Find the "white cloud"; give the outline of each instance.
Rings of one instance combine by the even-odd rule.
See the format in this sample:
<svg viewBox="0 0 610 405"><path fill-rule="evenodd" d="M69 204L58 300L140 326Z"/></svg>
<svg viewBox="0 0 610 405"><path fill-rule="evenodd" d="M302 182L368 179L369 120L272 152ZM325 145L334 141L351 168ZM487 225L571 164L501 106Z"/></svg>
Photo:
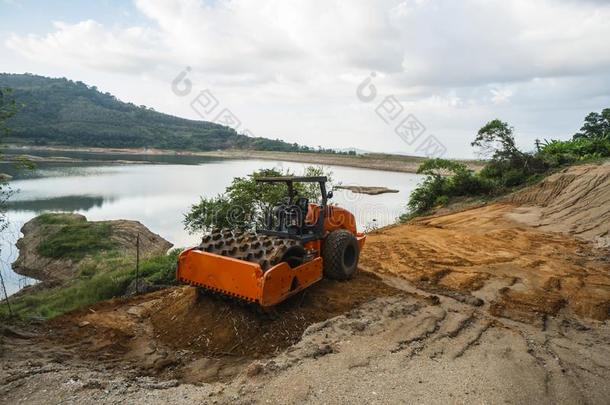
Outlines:
<svg viewBox="0 0 610 405"><path fill-rule="evenodd" d="M67 66L104 73L121 73L128 77L155 77L160 91L167 91L167 82L185 66L193 66L193 81L199 86L211 87L247 119L257 135L285 138L292 141L340 146L344 144L379 150L396 150L402 146L390 129L380 125L372 107L346 108L359 102L354 97L356 85L372 71L378 73L375 84L383 95L395 94L420 116L439 138L455 144L454 133L474 133L484 120L501 115L532 131L544 131L549 119L533 125L532 105L549 107L542 116L557 114L577 120L589 109L601 109L610 99L610 52L606 51L610 30L610 7L606 3L548 0L534 2L523 0L490 2L475 0L459 2L424 0L324 0L218 0L213 2L166 0L135 0L136 9L149 20L137 26L104 26L91 18L74 24L56 22L54 31L42 36L14 33L4 41L7 48L42 65ZM175 102L159 98L148 103L181 115L189 115L188 102L182 111ZM379 145L369 134L373 131L388 131L386 143ZM314 122L321 135L310 133L313 124L295 125L301 116ZM469 153L469 138L451 151L463 155Z"/></svg>
<svg viewBox="0 0 610 405"><path fill-rule="evenodd" d="M132 27L116 31L110 31L100 24L92 20L86 20L72 25L61 22L53 22L56 31L43 37L32 35L20 36L12 33L6 41L6 45L10 48L33 60L60 65L79 64L86 67L103 70L136 72L147 69L159 56L157 51L152 48L158 39L159 33L145 27Z"/></svg>
<svg viewBox="0 0 610 405"><path fill-rule="evenodd" d="M512 90L507 88L502 89L498 89L494 88L490 90L492 95L491 99L494 104L500 104L507 103L512 95L513 95L513 91Z"/></svg>

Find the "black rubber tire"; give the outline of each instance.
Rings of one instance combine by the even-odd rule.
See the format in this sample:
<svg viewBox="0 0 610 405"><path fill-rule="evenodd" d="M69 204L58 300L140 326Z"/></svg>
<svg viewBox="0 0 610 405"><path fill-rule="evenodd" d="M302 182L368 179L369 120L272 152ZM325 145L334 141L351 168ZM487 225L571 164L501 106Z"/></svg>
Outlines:
<svg viewBox="0 0 610 405"><path fill-rule="evenodd" d="M324 276L331 279L340 280L347 280L352 278L356 274L359 257L359 249L357 241L354 235L350 232L346 230L336 230L329 234L323 244L322 254L324 270Z"/></svg>

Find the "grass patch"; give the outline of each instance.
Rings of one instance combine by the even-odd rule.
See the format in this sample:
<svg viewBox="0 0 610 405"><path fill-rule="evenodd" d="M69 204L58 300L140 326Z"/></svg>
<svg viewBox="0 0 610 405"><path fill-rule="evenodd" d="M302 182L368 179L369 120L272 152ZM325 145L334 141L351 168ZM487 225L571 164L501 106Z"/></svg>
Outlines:
<svg viewBox="0 0 610 405"><path fill-rule="evenodd" d="M104 300L124 295L128 287L135 279L135 264L133 258L112 253L108 254L99 254L81 264L79 275L76 279L63 286L27 294L11 299L11 305L14 313L21 319L40 318L51 318L76 309ZM154 285L165 285L174 284L177 259L180 249L174 249L167 254L153 257L140 263L140 276L142 281ZM0 319L8 316L8 310L5 305L0 305Z"/></svg>
<svg viewBox="0 0 610 405"><path fill-rule="evenodd" d="M116 247L116 243L111 239L112 233L112 228L110 224L104 223L83 221L67 216L59 214L44 214L37 219L42 224L46 225L45 236L36 249L41 256L52 258L68 258L78 260L101 251L107 251L112 250Z"/></svg>
<svg viewBox="0 0 610 405"><path fill-rule="evenodd" d="M78 223L87 221L84 217L76 216L72 214L58 213L44 213L36 217L36 221L40 224L47 225L65 225Z"/></svg>

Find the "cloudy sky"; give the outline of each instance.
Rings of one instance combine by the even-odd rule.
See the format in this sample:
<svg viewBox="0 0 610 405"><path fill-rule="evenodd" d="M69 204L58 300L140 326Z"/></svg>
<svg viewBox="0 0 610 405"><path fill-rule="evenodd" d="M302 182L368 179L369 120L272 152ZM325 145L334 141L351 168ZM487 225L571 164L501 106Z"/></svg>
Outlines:
<svg viewBox="0 0 610 405"><path fill-rule="evenodd" d="M499 118L513 124L519 144L531 150L534 138L567 138L579 128L586 113L610 106L610 2L567 0L512 1L354 0L220 0L52 1L0 0L0 72L26 72L83 81L124 100L149 106L163 112L194 119L217 119L216 113L228 109L234 114L238 131L310 145L341 148L354 147L374 151L425 154L424 142L432 134L452 157L473 157L470 142L477 130L489 119ZM426 129L415 131L418 122Z"/></svg>

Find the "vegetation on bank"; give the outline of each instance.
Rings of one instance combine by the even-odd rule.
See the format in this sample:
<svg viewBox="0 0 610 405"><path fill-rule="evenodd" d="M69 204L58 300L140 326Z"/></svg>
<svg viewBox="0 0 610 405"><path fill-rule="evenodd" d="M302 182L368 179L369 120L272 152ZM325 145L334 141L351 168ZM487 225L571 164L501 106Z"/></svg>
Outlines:
<svg viewBox="0 0 610 405"><path fill-rule="evenodd" d="M315 148L262 137L251 137L241 134L229 127L210 122L184 119L157 112L150 108L120 101L109 93L102 93L94 86L89 86L79 81L74 82L65 78L51 78L29 74L0 74L0 86L13 88L13 97L21 107L19 113L8 121L12 131L7 141L22 144L50 146L57 145L110 148L153 148L179 150L208 151L230 149L245 149L275 151L319 152L330 153L355 154L355 152L337 152L331 149Z"/></svg>
<svg viewBox="0 0 610 405"><path fill-rule="evenodd" d="M497 119L489 122L479 130L472 144L490 158L481 171L476 173L460 163L443 159L428 160L420 166L418 172L427 176L423 183L414 190L408 202L409 213L400 218L405 221L413 216L429 213L432 209L444 206L459 197L475 197L490 198L504 194L524 185L531 184L550 172L564 165L610 157L610 107L599 113L591 113L585 118L584 127L568 141L555 140L539 142L535 152L523 152L517 148L512 129L508 124Z"/></svg>
<svg viewBox="0 0 610 405"><path fill-rule="evenodd" d="M192 233L202 232L214 227L241 228L250 228L254 225L261 225L265 214L274 207L285 201L288 191L285 184L275 183L259 183L255 180L262 177L272 177L294 175L288 170L274 168L255 171L244 177L234 178L232 182L223 193L211 198L202 197L198 203L191 206L190 210L185 216L184 221L185 229ZM320 200L320 192L318 183L294 183L295 192L298 196L307 198L312 202ZM326 176L329 182L327 186L330 191L332 183L332 172L325 172L322 167L309 166L304 169L303 176Z"/></svg>
<svg viewBox="0 0 610 405"><path fill-rule="evenodd" d="M79 220L74 219L74 217L55 214L43 214L38 217L39 223L43 225L62 225L59 227L47 227L48 231L44 238L38 246L37 250L40 255L51 258L66 258L80 260L86 256L101 251L112 251L117 245L111 240L112 228L109 223L95 222L89 222L85 219Z"/></svg>
<svg viewBox="0 0 610 405"><path fill-rule="evenodd" d="M21 318L48 318L107 299L135 293L136 265L136 256L113 239L113 225L107 222L88 222L85 217L72 214L48 213L36 217L30 230L35 244L29 247L39 255L51 259L73 259L72 266L75 275L67 281L54 280L43 282L9 298L13 314ZM140 291L152 288L174 284L177 259L180 249L173 249L167 254L148 255L141 260L138 272ZM0 319L9 315L8 306L0 303ZM45 258L41 263L49 266Z"/></svg>
<svg viewBox="0 0 610 405"><path fill-rule="evenodd" d="M134 257L122 255L116 252L101 253L81 263L77 277L67 283L56 287L45 289L38 289L35 285L31 291L10 297L11 307L14 315L22 319L41 318L50 318L104 300L123 296L134 291L136 275L136 266ZM177 259L180 249L173 249L169 254L156 256L141 262L139 272L140 286L165 286L175 284L175 275ZM8 309L6 305L0 305L0 319L8 317Z"/></svg>

